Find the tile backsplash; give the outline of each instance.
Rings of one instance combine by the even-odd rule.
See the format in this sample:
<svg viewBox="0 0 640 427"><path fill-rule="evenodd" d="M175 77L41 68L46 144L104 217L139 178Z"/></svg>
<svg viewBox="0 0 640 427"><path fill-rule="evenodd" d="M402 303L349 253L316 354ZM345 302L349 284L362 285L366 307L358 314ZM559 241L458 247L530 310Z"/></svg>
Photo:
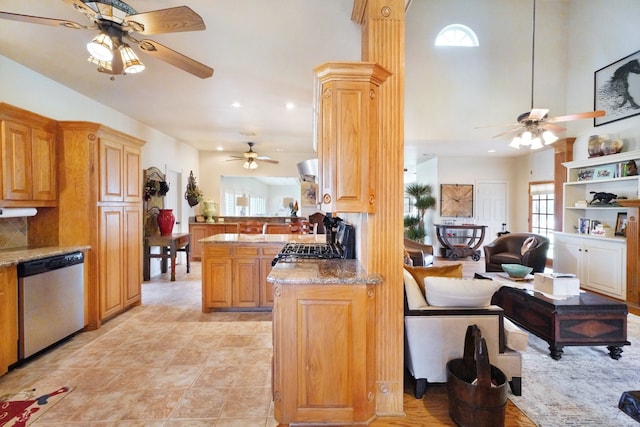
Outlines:
<svg viewBox="0 0 640 427"><path fill-rule="evenodd" d="M8 249L22 247L26 247L28 244L28 236L27 217L17 217L15 218L0 218L0 249Z"/></svg>

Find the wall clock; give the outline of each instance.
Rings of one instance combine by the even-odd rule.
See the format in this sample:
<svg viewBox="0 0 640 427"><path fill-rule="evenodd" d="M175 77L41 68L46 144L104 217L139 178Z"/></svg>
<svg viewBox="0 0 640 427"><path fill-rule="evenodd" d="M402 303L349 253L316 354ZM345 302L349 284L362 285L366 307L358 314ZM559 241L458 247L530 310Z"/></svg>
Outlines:
<svg viewBox="0 0 640 427"><path fill-rule="evenodd" d="M440 217L473 217L473 185L447 184L441 184L441 208Z"/></svg>

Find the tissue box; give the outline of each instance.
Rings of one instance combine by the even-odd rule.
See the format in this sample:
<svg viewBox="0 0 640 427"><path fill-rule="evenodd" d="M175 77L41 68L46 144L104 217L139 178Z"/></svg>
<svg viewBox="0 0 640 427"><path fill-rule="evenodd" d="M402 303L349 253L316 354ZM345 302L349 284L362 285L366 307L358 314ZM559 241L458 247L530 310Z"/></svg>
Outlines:
<svg viewBox="0 0 640 427"><path fill-rule="evenodd" d="M580 280L576 277L554 277L550 274L538 273L534 273L534 290L554 295L580 295Z"/></svg>

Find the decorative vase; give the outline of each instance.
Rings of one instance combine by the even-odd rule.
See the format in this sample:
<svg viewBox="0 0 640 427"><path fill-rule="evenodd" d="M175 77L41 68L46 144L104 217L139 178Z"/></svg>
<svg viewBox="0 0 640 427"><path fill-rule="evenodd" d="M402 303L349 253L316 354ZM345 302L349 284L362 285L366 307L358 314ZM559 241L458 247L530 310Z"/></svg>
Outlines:
<svg viewBox="0 0 640 427"><path fill-rule="evenodd" d="M202 212L205 217L207 222L214 222L214 217L216 213L216 205L215 201L208 200L203 202L204 207Z"/></svg>
<svg viewBox="0 0 640 427"><path fill-rule="evenodd" d="M173 227L175 223L175 217L173 213L172 214L172 209L160 209L157 218L158 225L160 232L162 236L167 236L172 234Z"/></svg>

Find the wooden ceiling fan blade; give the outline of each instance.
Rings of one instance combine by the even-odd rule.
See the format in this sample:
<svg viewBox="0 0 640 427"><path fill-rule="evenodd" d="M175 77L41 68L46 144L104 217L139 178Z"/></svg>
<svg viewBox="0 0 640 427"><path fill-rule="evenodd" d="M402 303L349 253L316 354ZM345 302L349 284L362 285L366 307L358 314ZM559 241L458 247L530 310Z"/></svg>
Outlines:
<svg viewBox="0 0 640 427"><path fill-rule="evenodd" d="M175 7L136 14L124 18L125 22L133 25L137 32L146 35L178 32L195 31L204 30L206 27L201 17L189 7L185 6ZM140 27L140 32L136 29Z"/></svg>
<svg viewBox="0 0 640 427"><path fill-rule="evenodd" d="M548 123L563 122L583 119L601 117L606 115L605 111L601 110L596 110L596 111L573 114L569 115L552 117L546 120Z"/></svg>
<svg viewBox="0 0 640 427"><path fill-rule="evenodd" d="M260 158L259 156L258 160L262 162L270 163L275 164L279 164L279 162L278 160L274 160L269 158Z"/></svg>
<svg viewBox="0 0 640 427"><path fill-rule="evenodd" d="M519 125L521 124L517 123L509 122L511 123L500 124L490 125L480 126L476 126L472 129L482 129L500 127L505 127L510 126L512 127L517 126L521 126Z"/></svg>
<svg viewBox="0 0 640 427"><path fill-rule="evenodd" d="M544 122L541 126L543 129L548 130L555 133L561 133L567 130L566 129L566 128L550 123Z"/></svg>
<svg viewBox="0 0 640 427"><path fill-rule="evenodd" d="M232 161L245 160L244 157L236 156L230 156L231 158L225 161Z"/></svg>
<svg viewBox="0 0 640 427"><path fill-rule="evenodd" d="M66 28L77 29L88 29L89 27L80 24L72 21L49 18L34 16L17 14L6 12L0 12L0 18L10 20L31 23L44 25L57 26L61 26Z"/></svg>
<svg viewBox="0 0 640 427"><path fill-rule="evenodd" d="M139 42L138 46L142 51L185 71L200 78L208 78L212 76L214 72L213 69L199 62L169 48L157 42L146 39Z"/></svg>
<svg viewBox="0 0 640 427"><path fill-rule="evenodd" d="M518 125L518 126L512 128L496 135L492 136L492 138L495 138L503 136L508 134L522 129L523 128L522 125Z"/></svg>

